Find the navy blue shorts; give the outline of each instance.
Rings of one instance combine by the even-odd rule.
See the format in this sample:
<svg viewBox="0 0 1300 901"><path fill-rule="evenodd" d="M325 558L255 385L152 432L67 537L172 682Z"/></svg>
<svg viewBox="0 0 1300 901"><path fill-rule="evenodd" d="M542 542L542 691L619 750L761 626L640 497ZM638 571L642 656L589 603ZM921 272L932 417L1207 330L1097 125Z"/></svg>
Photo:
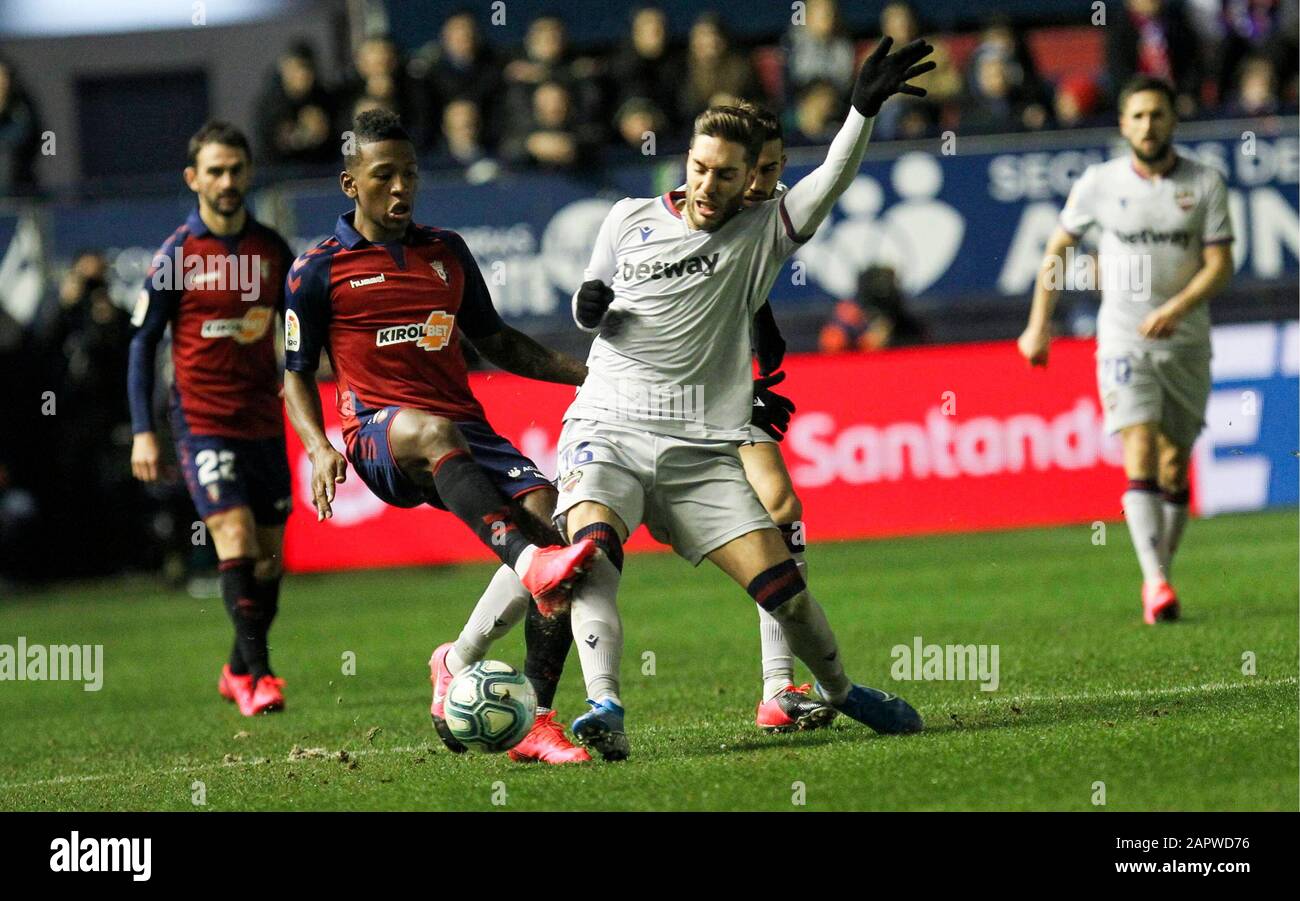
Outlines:
<svg viewBox="0 0 1300 901"><path fill-rule="evenodd" d="M253 440L190 434L177 439L178 460L189 492L201 519L234 507L249 506L257 525L281 525L286 522L292 507L291 478L284 439L279 437Z"/></svg>
<svg viewBox="0 0 1300 901"><path fill-rule="evenodd" d="M409 479L395 462L388 440L388 429L401 407L389 406L369 414L358 416L360 426L348 448L348 459L357 473L373 494L391 506L410 508L426 503L439 509L446 509L435 491L421 488ZM532 461L484 422L461 422L456 424L467 444L474 459L506 498L515 499L531 491L552 486Z"/></svg>

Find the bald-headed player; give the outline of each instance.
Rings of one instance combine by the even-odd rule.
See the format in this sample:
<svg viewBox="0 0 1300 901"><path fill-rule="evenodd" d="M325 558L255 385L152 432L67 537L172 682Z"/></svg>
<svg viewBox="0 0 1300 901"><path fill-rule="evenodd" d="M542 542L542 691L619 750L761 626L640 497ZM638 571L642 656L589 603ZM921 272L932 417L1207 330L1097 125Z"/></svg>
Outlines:
<svg viewBox="0 0 1300 901"><path fill-rule="evenodd" d="M1143 577L1141 596L1146 623L1176 620L1181 609L1169 577L1188 515L1188 463L1192 447L1202 427L1211 385L1209 299L1224 287L1232 274L1232 234L1225 181L1215 169L1178 153L1172 144L1176 120L1173 89L1164 81L1140 75L1124 86L1119 97L1119 127L1130 148L1126 155L1087 168L1073 187L1045 254L1036 284L1028 325L1018 341L1019 350L1032 365L1047 365L1051 318L1064 265L1061 256L1089 230L1096 228L1102 297L1098 323L1097 376L1107 431L1120 434L1128 483L1122 503Z"/></svg>
<svg viewBox="0 0 1300 901"><path fill-rule="evenodd" d="M453 675L481 658L488 645L526 615L532 597L544 615L559 615L571 586L596 550L591 541L564 546L549 521L557 494L535 464L493 429L470 387L461 341L469 339L484 358L517 375L569 385L581 384L587 371L582 362L545 348L500 320L481 273L464 240L456 232L413 223L418 171L414 145L396 115L376 109L357 116L339 185L354 207L340 216L333 234L294 261L287 279L285 399L290 418L311 459L313 499L320 520L331 516L335 485L345 480L348 462L372 493L389 505L409 509L426 503L459 517L503 563L458 642L439 645L430 661L433 696L430 715L445 744L454 751L467 750L449 734L443 714L446 689ZM553 716L542 715L521 747L549 762L580 762L590 755L569 743ZM346 457L328 441L314 375L323 349L331 356ZM539 639L553 644L548 671L534 686L552 694L571 640L566 627L549 634L525 633L531 656Z"/></svg>

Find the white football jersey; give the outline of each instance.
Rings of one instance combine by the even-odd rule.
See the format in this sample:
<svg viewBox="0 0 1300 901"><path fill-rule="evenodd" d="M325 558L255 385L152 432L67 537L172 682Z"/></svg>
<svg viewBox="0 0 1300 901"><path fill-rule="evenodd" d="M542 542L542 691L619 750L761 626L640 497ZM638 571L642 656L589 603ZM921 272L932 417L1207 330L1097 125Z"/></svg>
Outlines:
<svg viewBox="0 0 1300 901"><path fill-rule="evenodd" d="M583 281L597 279L611 286L615 295L588 357L589 374L564 418L630 424L645 430L674 436L742 441L747 438L752 409L752 321L784 263L799 245L780 197L740 211L716 231L692 230L674 204L684 195L677 190L654 198L627 198L615 204L601 227Z"/></svg>
<svg viewBox="0 0 1300 901"><path fill-rule="evenodd" d="M1100 229L1097 252L1101 298L1098 326L1098 350L1100 354L1161 348L1185 348L1208 352L1210 345L1210 318L1207 303L1201 303L1184 317L1170 339L1144 339L1137 331L1147 315L1184 288L1201 266L1204 245L1233 241L1225 181L1215 169L1180 154L1173 168L1162 176L1148 178L1137 171L1128 154L1087 168L1073 187L1059 220L1063 228L1077 238L1094 225Z"/></svg>

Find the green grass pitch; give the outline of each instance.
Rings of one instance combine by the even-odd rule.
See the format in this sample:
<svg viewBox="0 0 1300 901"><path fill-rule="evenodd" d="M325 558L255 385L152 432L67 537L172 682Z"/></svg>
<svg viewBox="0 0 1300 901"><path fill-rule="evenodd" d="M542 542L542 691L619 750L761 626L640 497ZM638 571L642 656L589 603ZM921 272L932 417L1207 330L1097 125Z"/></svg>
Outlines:
<svg viewBox="0 0 1300 901"><path fill-rule="evenodd" d="M928 721L921 736L882 738L843 718L819 732L766 737L752 725L759 682L757 618L751 601L707 564L696 571L669 554L630 557L621 595L626 637L623 675L632 757L627 763L556 767L514 764L503 755L451 755L440 746L428 720L427 658L434 645L455 635L492 570L487 565L287 578L272 641L276 670L287 679L288 711L247 721L214 690L231 634L221 603L161 593L148 581L80 586L0 603L0 643L103 644L104 684L98 693L67 682L0 682L0 809L144 810L571 810L1094 810L1095 783L1105 783L1105 810L1297 809L1297 516L1285 511L1193 521L1174 569L1186 619L1172 626L1146 627L1140 620L1137 567L1123 523L1110 523L1104 547L1089 526L868 542L813 543L809 551L811 585L830 615L852 676L908 697ZM891 647L924 643L998 645L1000 686L991 693L968 681L893 681ZM582 709L581 669L573 651L557 704L566 722ZM515 630L491 655L522 666L522 629ZM355 675L342 674L345 652L355 653ZM1254 675L1242 673L1248 652L1256 662Z"/></svg>

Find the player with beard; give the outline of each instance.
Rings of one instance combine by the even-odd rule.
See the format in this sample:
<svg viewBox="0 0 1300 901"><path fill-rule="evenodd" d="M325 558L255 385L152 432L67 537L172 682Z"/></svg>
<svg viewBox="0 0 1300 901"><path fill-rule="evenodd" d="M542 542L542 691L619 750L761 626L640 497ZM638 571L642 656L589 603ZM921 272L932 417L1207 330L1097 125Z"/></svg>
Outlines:
<svg viewBox="0 0 1300 901"><path fill-rule="evenodd" d="M1019 351L1034 367L1048 364L1050 324L1062 273L1072 270L1061 258L1093 226L1100 232L1097 252L1102 300L1098 319L1097 376L1107 431L1120 433L1127 484L1122 503L1143 578L1141 597L1146 624L1178 619L1181 604L1170 584L1172 561L1180 543L1188 513L1188 465L1191 449L1202 427L1211 386L1209 299L1225 286L1232 274L1232 234L1225 181L1215 169L1177 152L1172 143L1176 120L1174 91L1165 81L1140 75L1124 86L1119 98L1119 126L1130 153L1087 168L1074 185L1048 244L1036 283L1028 325L1018 340Z"/></svg>
<svg viewBox="0 0 1300 901"><path fill-rule="evenodd" d="M652 198L627 198L616 203L599 230L583 284L573 297L574 318L581 328L598 333L588 358L588 376L567 412L559 446L559 520L570 540L593 539L600 548L590 572L572 593L572 627L592 709L573 721L574 734L608 760L625 760L629 753L619 675L624 634L616 600L623 562L622 544L639 523L694 565L707 558L746 590L781 625L786 641L817 678L817 692L836 710L885 734L921 730L922 719L910 705L894 695L850 682L823 609L812 596L785 543L746 478L737 445L748 439L753 409L752 322L787 257L809 239L858 172L880 104L895 93L925 95L907 81L932 69L929 45L918 39L890 55L891 39L884 38L864 62L852 90L852 107L823 164L776 199L745 208L743 194L754 178L763 140L750 114L736 107L712 107L697 118L686 163L687 189Z"/></svg>
<svg viewBox="0 0 1300 901"><path fill-rule="evenodd" d="M219 692L248 716L283 708L283 681L271 670L267 636L278 609L284 525L291 507L290 473L285 449L279 372L274 346L273 317L283 309L283 283L292 255L282 237L250 216L244 201L252 179L252 160L246 137L226 122L212 121L190 139L184 181L197 198L197 207L156 253L132 319L137 328L130 345L128 387L134 436L131 457L133 475L149 483L160 477L160 455L152 406L157 346L170 325L174 379L171 390L170 417L179 463L194 504L216 548L224 603L235 627L235 643L218 681Z"/></svg>
<svg viewBox="0 0 1300 901"><path fill-rule="evenodd" d="M550 522L557 492L531 460L493 430L470 387L461 341L468 338L484 358L517 375L568 385L581 385L587 369L580 361L545 348L500 320L478 266L460 234L412 222L419 175L414 145L395 114L374 109L358 116L348 141L339 186L355 207L339 217L334 233L293 262L287 281L285 398L290 418L311 459L313 497L319 520L331 517L335 485L345 480L348 462L373 494L389 505L405 508L428 504L459 517L503 563L457 640L437 647L430 661L433 721L443 742L454 752L467 750L449 732L442 711L451 678L484 657L489 646L538 606L533 615L557 619L525 630L530 659L526 667L542 709L531 733L511 752L514 758L559 763L588 760L587 752L568 741L550 706L571 638L564 614L569 589L596 551L591 540L564 545ZM322 349L330 354L347 458L328 442L314 376Z"/></svg>

